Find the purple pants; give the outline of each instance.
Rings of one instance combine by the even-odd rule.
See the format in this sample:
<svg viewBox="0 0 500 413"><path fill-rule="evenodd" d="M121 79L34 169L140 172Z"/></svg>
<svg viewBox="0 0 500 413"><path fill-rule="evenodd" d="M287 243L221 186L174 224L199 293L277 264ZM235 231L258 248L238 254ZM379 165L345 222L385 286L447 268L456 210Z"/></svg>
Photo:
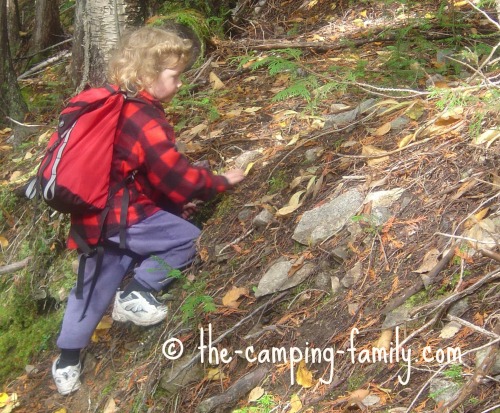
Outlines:
<svg viewBox="0 0 500 413"><path fill-rule="evenodd" d="M142 260L135 269L135 280L152 290L159 291L172 280L167 277L168 271L165 264L174 269L183 268L191 263L196 253L195 242L200 233L199 229L189 222L177 216L164 211L159 211L150 217L128 228L126 232L126 245L127 249L140 256ZM133 263L133 259L116 249L106 248L103 259L102 270L98 277L85 318L80 320L90 287L96 263L95 256L89 257L86 262L83 295L83 299L76 299L76 288L72 289L69 296L60 334L57 342L58 348L71 349L81 349L87 345L96 327L113 299L127 271ZM110 237L110 241L119 242L118 235Z"/></svg>

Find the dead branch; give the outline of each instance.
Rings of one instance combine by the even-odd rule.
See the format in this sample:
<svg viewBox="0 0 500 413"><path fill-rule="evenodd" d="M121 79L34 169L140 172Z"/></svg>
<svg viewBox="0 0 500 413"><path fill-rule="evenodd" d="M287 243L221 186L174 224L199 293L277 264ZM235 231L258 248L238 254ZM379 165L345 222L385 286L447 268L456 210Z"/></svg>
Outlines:
<svg viewBox="0 0 500 413"><path fill-rule="evenodd" d="M480 249L479 252L484 256L500 262L500 254L498 254L492 251L484 249Z"/></svg>
<svg viewBox="0 0 500 413"><path fill-rule="evenodd" d="M446 318L451 321L454 321L466 327L485 335L488 337L493 338L495 339L500 337L499 335L484 329L474 324L455 316L448 314Z"/></svg>
<svg viewBox="0 0 500 413"><path fill-rule="evenodd" d="M419 292L425 288L424 282L420 276L413 286L405 290L401 296L396 297L390 301L382 312L382 313L386 315L393 310L401 305L411 296ZM429 273L428 278L429 285L438 282L442 277L438 277L439 274L449 262L450 262L454 255L454 244L452 244L449 250L443 257Z"/></svg>
<svg viewBox="0 0 500 413"><path fill-rule="evenodd" d="M444 405L440 411L444 413L448 413L452 412L463 403L478 386L491 369L495 363L499 346L498 342L489 348L485 358L481 364L476 369L472 377L463 387L459 394L455 398ZM500 330L500 322L495 326L494 333L499 338Z"/></svg>
<svg viewBox="0 0 500 413"><path fill-rule="evenodd" d="M2 275L14 272L27 266L32 258L34 257L30 256L21 261L10 264L0 267L0 275Z"/></svg>
<svg viewBox="0 0 500 413"><path fill-rule="evenodd" d="M25 79L32 74L36 73L40 70L44 69L54 63L67 57L71 56L71 52L65 50L46 60L35 66L19 76L18 75L17 81Z"/></svg>
<svg viewBox="0 0 500 413"><path fill-rule="evenodd" d="M243 397L262 381L270 370L270 365L262 364L254 370L243 376L227 390L223 393L209 398L200 403L197 408L197 412L204 413L209 413L221 409L226 409L233 406Z"/></svg>

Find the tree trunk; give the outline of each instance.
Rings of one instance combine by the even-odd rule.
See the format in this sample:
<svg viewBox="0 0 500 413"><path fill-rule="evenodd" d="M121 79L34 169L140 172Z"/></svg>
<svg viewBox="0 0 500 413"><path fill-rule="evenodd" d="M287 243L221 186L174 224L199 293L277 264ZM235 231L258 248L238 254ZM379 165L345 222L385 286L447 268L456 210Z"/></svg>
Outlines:
<svg viewBox="0 0 500 413"><path fill-rule="evenodd" d="M107 61L111 50L116 44L124 30L144 21L143 11L146 3L139 0L116 0L112 1L106 0L77 0L75 15L75 29L72 56L72 73L75 86L80 90L87 84L94 86L102 85L105 81Z"/></svg>
<svg viewBox="0 0 500 413"><path fill-rule="evenodd" d="M8 35L11 51L14 55L18 48L20 41L21 22L19 9L18 0L7 0L7 5Z"/></svg>
<svg viewBox="0 0 500 413"><path fill-rule="evenodd" d="M63 40L64 33L61 25L59 13L59 0L36 0L35 7L35 24L32 48L33 51L39 51L44 49Z"/></svg>
<svg viewBox="0 0 500 413"><path fill-rule="evenodd" d="M7 0L0 0L0 112L3 115L0 123L4 123L5 118L9 117L19 122L24 121L24 115L27 111L26 105L22 98L19 86L17 82L16 75L12 63L8 34L7 17Z"/></svg>

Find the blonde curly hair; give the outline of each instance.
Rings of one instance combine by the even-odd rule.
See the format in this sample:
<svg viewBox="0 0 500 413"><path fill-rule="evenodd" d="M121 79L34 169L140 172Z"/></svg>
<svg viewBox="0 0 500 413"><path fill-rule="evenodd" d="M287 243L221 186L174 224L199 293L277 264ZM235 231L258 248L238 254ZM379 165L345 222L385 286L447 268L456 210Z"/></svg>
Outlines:
<svg viewBox="0 0 500 413"><path fill-rule="evenodd" d="M108 64L108 81L133 95L150 87L164 69L184 69L191 58L192 48L192 42L187 39L183 39L173 32L153 27L144 27L127 34L122 38L117 48L112 55Z"/></svg>

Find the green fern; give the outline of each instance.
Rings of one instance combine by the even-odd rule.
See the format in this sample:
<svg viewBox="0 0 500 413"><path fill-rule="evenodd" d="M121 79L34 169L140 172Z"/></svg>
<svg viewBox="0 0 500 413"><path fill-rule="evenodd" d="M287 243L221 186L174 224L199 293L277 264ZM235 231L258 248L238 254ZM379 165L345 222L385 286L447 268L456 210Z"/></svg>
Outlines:
<svg viewBox="0 0 500 413"><path fill-rule="evenodd" d="M290 98L297 97L301 97L307 101L307 102L311 102L311 90L318 86L318 79L314 76L310 76L306 78L298 80L285 89L279 92L273 97L272 101L282 101Z"/></svg>

